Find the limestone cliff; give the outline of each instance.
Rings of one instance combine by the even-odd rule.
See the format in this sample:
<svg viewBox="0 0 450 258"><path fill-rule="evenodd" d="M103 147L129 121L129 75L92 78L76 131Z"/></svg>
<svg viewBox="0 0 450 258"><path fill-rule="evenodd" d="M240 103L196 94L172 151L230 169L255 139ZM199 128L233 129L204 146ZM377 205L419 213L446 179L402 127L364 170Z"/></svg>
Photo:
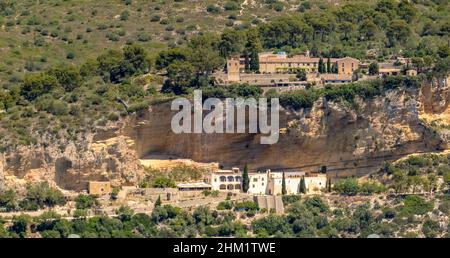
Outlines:
<svg viewBox="0 0 450 258"><path fill-rule="evenodd" d="M75 190L85 189L88 180L111 180L114 185L135 184L143 174L143 169L138 160L149 154L156 154L191 159L201 162L218 162L225 167L249 165L251 169L278 168L295 168L314 171L325 165L331 176L351 174L363 175L376 170L385 160L394 160L411 153L437 151L447 148L446 142L440 133L430 129L421 119L422 114L446 114L449 102L449 90L445 83L425 84L422 90L398 90L388 91L385 95L368 100L357 99L354 105L342 102L330 102L323 98L315 102L312 108L298 111L280 110L280 139L275 145L260 145L260 135L250 134L174 134L171 130L170 124L173 113L170 109L170 103L162 103L128 117L115 124L110 124L92 133L82 135L76 140L42 138L42 144L17 148L4 154L0 162L0 180L5 185L24 186L26 182L45 180L64 189Z"/></svg>
<svg viewBox="0 0 450 258"><path fill-rule="evenodd" d="M259 135L249 134L173 134L170 129L170 106L166 104L153 107L127 126L125 133L135 140L136 151L139 158L152 153L165 154L192 159L203 162L218 162L227 167L248 165L253 169L276 168L297 168L314 171L325 165L328 172L344 174L364 174L375 170L383 161L395 159L410 153L439 150L445 147L440 137L426 128L419 120L418 99L418 92L413 91L398 90L387 92L385 96L366 101L358 99L356 107L351 107L342 103L329 102L320 98L309 111L305 109L298 112L282 110L280 116L280 127L282 132L278 143L271 145L260 145Z"/></svg>

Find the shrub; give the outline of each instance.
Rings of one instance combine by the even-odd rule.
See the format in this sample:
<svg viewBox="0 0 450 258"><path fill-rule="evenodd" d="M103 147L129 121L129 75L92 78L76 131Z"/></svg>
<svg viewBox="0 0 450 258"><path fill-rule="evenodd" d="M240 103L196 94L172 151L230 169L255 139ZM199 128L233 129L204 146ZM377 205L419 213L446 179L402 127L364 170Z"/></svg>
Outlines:
<svg viewBox="0 0 450 258"><path fill-rule="evenodd" d="M161 16L157 15L153 15L150 20L152 22L157 22L161 20Z"/></svg>
<svg viewBox="0 0 450 258"><path fill-rule="evenodd" d="M229 201L222 201L224 202L220 202L217 206L217 210L231 210L233 207L232 203Z"/></svg>
<svg viewBox="0 0 450 258"><path fill-rule="evenodd" d="M237 2L233 1L229 1L224 4L224 9L228 11L235 10L239 10L240 8L239 4Z"/></svg>
<svg viewBox="0 0 450 258"><path fill-rule="evenodd" d="M282 198L283 204L286 206L295 202L300 201L301 197L300 195L283 195Z"/></svg>
<svg viewBox="0 0 450 258"><path fill-rule="evenodd" d="M334 185L333 189L340 194L352 196L358 194L358 193L360 190L357 180L354 178L346 178L348 179L343 179L336 182Z"/></svg>
<svg viewBox="0 0 450 258"><path fill-rule="evenodd" d="M6 191L0 192L0 209L4 209L6 211L12 211L16 209L16 195L14 191L12 190L8 190Z"/></svg>
<svg viewBox="0 0 450 258"><path fill-rule="evenodd" d="M61 86L68 92L72 91L77 88L81 86L82 82L82 78L78 69L74 67L70 66L68 67L59 67L51 69L50 69L48 73L56 78Z"/></svg>
<svg viewBox="0 0 450 258"><path fill-rule="evenodd" d="M214 14L216 14L220 13L220 11L219 7L218 7L214 5L208 5L207 8L207 12Z"/></svg>
<svg viewBox="0 0 450 258"><path fill-rule="evenodd" d="M130 105L127 111L128 113L132 113L147 109L148 109L149 105L149 103L145 101L136 103Z"/></svg>
<svg viewBox="0 0 450 258"><path fill-rule="evenodd" d="M129 19L129 17L130 13L127 11L123 11L120 15L120 19L123 21L125 21Z"/></svg>
<svg viewBox="0 0 450 258"><path fill-rule="evenodd" d="M402 214L407 215L415 214L416 215L422 215L427 213L428 212L432 211L433 207L433 203L429 202L426 202L422 197L415 195L410 195L406 197L404 201L404 205L401 210Z"/></svg>
<svg viewBox="0 0 450 258"><path fill-rule="evenodd" d="M271 235L273 235L278 232L285 233L289 232L290 230L288 225L289 225L288 221L287 221L286 217L271 214L263 218L255 220L252 223L253 231L257 234L262 235L266 234L270 236Z"/></svg>
<svg viewBox="0 0 450 258"><path fill-rule="evenodd" d="M55 77L44 73L38 74L26 74L20 92L22 96L31 101L42 95L50 92L58 86L58 82Z"/></svg>
<svg viewBox="0 0 450 258"><path fill-rule="evenodd" d="M176 186L175 182L172 179L161 177L154 179L152 183L152 187L159 188L172 188L176 187Z"/></svg>
<svg viewBox="0 0 450 258"><path fill-rule="evenodd" d="M386 189L385 188L382 184L375 182L372 181L368 182L364 182L360 187L360 193L366 195L370 195L376 193L378 193L377 194L382 192Z"/></svg>
<svg viewBox="0 0 450 258"><path fill-rule="evenodd" d="M259 208L258 204L252 201L243 201L245 202L236 203L235 206L235 211L248 211L252 210L255 211L259 210Z"/></svg>
<svg viewBox="0 0 450 258"><path fill-rule="evenodd" d="M275 2L277 3L272 4L273 9L278 12L279 12L283 11L284 7L285 6L281 3L279 2Z"/></svg>
<svg viewBox="0 0 450 258"><path fill-rule="evenodd" d="M62 192L57 189L50 187L46 181L42 183L33 185L27 185L27 192L25 197L19 205L26 210L37 210L38 208L49 207L53 207L59 205L63 205L67 202Z"/></svg>
<svg viewBox="0 0 450 258"><path fill-rule="evenodd" d="M218 228L210 226L206 226L204 230L205 235L208 237L212 237L217 236L219 232L218 233Z"/></svg>
<svg viewBox="0 0 450 258"><path fill-rule="evenodd" d="M50 106L47 107L46 111L56 116L66 115L69 113L69 109L67 104L66 103L59 100L52 100Z"/></svg>
<svg viewBox="0 0 450 258"><path fill-rule="evenodd" d="M94 208L98 206L99 204L99 203L96 196L90 195L80 194L75 198L76 208L79 210L84 210Z"/></svg>
<svg viewBox="0 0 450 258"><path fill-rule="evenodd" d="M69 52L66 57L68 59L74 59L75 57L75 53L71 52Z"/></svg>
<svg viewBox="0 0 450 258"><path fill-rule="evenodd" d="M329 209L327 204L318 196L314 196L305 199L304 204L308 209L318 209L320 213L321 212L325 212Z"/></svg>
<svg viewBox="0 0 450 258"><path fill-rule="evenodd" d="M395 218L396 214L395 210L391 208L386 208L385 210L384 208L383 214L383 218L387 219L391 219Z"/></svg>
<svg viewBox="0 0 450 258"><path fill-rule="evenodd" d="M147 34L142 32L143 33L139 33L137 36L137 40L142 42L146 42L151 40L151 36Z"/></svg>
<svg viewBox="0 0 450 258"><path fill-rule="evenodd" d="M423 234L428 238L434 238L440 233L441 229L441 228L438 222L428 219L423 223L422 230Z"/></svg>

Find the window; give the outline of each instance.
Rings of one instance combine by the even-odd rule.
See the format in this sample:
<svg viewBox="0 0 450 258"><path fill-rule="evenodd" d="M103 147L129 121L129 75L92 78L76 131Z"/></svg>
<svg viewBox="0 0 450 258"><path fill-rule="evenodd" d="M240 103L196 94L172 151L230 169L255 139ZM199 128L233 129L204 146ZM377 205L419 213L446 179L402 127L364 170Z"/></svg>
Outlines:
<svg viewBox="0 0 450 258"><path fill-rule="evenodd" d="M227 179L229 182L233 182L234 181L234 177L232 176L228 176Z"/></svg>
<svg viewBox="0 0 450 258"><path fill-rule="evenodd" d="M255 188L255 185L253 183L252 188Z"/></svg>
<svg viewBox="0 0 450 258"><path fill-rule="evenodd" d="M230 183L227 187L228 190L233 190L234 188L235 187L231 184Z"/></svg>
<svg viewBox="0 0 450 258"><path fill-rule="evenodd" d="M219 186L220 190L225 190L226 189L226 185L222 184Z"/></svg>
<svg viewBox="0 0 450 258"><path fill-rule="evenodd" d="M257 182L259 180L257 178L253 178L253 182Z"/></svg>
<svg viewBox="0 0 450 258"><path fill-rule="evenodd" d="M225 176L221 176L220 179L221 182L225 182L226 181L226 177Z"/></svg>

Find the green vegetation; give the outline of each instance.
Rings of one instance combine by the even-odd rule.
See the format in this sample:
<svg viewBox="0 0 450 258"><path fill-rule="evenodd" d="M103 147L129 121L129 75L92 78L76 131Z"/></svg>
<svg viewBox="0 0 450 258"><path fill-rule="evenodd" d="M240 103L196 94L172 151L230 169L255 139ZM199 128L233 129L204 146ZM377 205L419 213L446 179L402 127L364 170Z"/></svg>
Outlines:
<svg viewBox="0 0 450 258"><path fill-rule="evenodd" d="M450 61L450 50L447 45L448 37L448 5L445 1L395 2L391 0L369 1L354 1L336 6L324 1L289 3L275 1L256 8L246 7L240 16L240 2L228 1L218 4L209 0L197 9L199 3L190 3L189 8L193 13L180 12L188 3L183 1L173 3L177 8L166 8L169 3L134 1L129 4L108 2L72 5L65 1L59 2L8 3L0 18L6 29L0 33L0 45L4 51L4 63L1 67L0 107L3 111L0 122L1 150L11 150L17 146L41 143L43 137L54 140L75 139L81 134L116 121L129 114L139 113L154 103L170 99L179 94L190 94L193 89L202 88L206 97L261 96L261 89L247 85L234 85L230 87L215 87L216 81L212 72L223 69L226 58L240 53L245 57L245 67L248 72L257 71L259 66L257 53L261 51L286 51L289 55L309 50L313 56L321 57L321 71L334 70L328 58L347 56L384 60L392 55L401 55L413 58L413 64L427 79L448 74ZM280 94L280 102L285 107L298 109L311 107L313 102L322 96L329 100L343 100L355 106L354 97L369 98L383 94L387 90L400 87L417 87L418 80L404 77L333 87ZM240 24L219 32L228 22L216 22L224 18L230 21L239 20ZM162 84L162 93L154 90ZM202 33L197 33L197 25L202 28ZM299 78L304 80L304 74L299 72ZM117 14L119 19L110 19ZM49 9L53 12L40 12Z"/></svg>
<svg viewBox="0 0 450 258"><path fill-rule="evenodd" d="M447 76L450 68L450 50L448 46L450 29L450 2L439 0L401 1L385 0L363 1L312 1L264 1L263 5L241 6L242 1L160 1L126 0L86 1L79 5L70 1L18 1L0 0L0 47L3 61L0 65L0 152L13 151L19 145L47 145L50 141L64 150L69 140L84 145L79 136L130 115L139 115L153 104L172 99L177 95L190 95L194 89L202 89L205 97L259 97L263 93L260 88L246 84L218 87L214 72L224 68L226 57L243 54L246 72L257 72L259 67L258 53L262 51L285 51L289 55L309 50L312 56L320 58L319 72L336 71L329 59L348 56L382 62L393 56L412 57L412 67L422 74L416 78L400 76L350 84L284 93L268 92L270 97L279 97L283 107L298 110L311 107L321 96L329 101L341 101L357 109L357 99L367 100L393 89L418 90L421 81ZM395 193L408 195L384 201L391 205L381 209L379 203L334 208L318 197L303 198L287 196L283 173L283 199L289 212L283 216L272 214L254 220L251 228L236 217L252 217L261 211L251 202L235 203L228 199L218 205L219 212L201 206L191 213L162 203L159 197L152 215L134 214L127 206L117 209L117 218L102 216L88 217L88 210L97 208L99 203L95 196L81 195L75 199L77 209L72 214L75 219L68 221L51 210L34 219L24 215L14 217L10 223L0 223L0 237L26 237L30 232L45 237L66 237L70 234L78 234L83 237L148 237L247 236L247 232L258 236L299 237L364 237L373 232L386 237L420 235L428 237L442 236L445 230L432 217L427 217L430 212L447 214L450 206L447 195L440 199L438 211L434 209L434 201L413 194L420 193L450 192L450 165L448 156L430 154L423 156L412 156L402 161L384 166L381 172L388 175L380 181ZM9 190L0 192L0 210L5 211L22 211L43 209L65 204L66 200L61 192L45 183L30 185L22 195ZM177 166L169 171L149 170L139 185L143 187L174 187L177 181L199 180L205 171ZM351 178L335 182L334 189L337 193L360 198L387 190L381 184L370 181L361 184ZM244 170L243 190L248 191L248 166ZM368 74L376 74L379 68L371 63ZM303 81L306 76L303 71L298 71L297 78ZM304 181L299 186L300 192L306 192ZM442 177L445 185L438 185L438 177ZM218 194L205 192L205 196ZM419 227L421 232L412 232Z"/></svg>
<svg viewBox="0 0 450 258"><path fill-rule="evenodd" d="M280 103L283 107L298 110L304 108L311 108L315 101L322 97L329 101L342 101L356 105L354 100L358 97L364 99L369 99L374 97L383 95L388 90L403 88L419 89L420 85L418 79L411 77L406 77L397 76L395 77L388 77L383 79L379 79L348 84L340 85L329 85L320 89L312 88L305 90L300 90L278 94L277 94L280 99Z"/></svg>
<svg viewBox="0 0 450 258"><path fill-rule="evenodd" d="M243 192L247 192L249 188L250 178L249 180L248 169L247 163L244 167L243 173L242 176L242 186Z"/></svg>
<svg viewBox="0 0 450 258"><path fill-rule="evenodd" d="M88 195L80 194L75 198L76 208L80 210L85 210L97 207L99 204L98 200L96 199L97 197L92 195Z"/></svg>
<svg viewBox="0 0 450 258"><path fill-rule="evenodd" d="M71 234L76 234L82 237L206 237L224 236L245 237L251 236L262 237L324 237L328 238L345 237L366 237L370 234L377 234L383 237L390 237L399 236L408 237L412 234L428 237L441 237L445 232L439 221L428 216L431 212L438 215L442 208L444 216L448 216L443 205L449 206L450 198L445 196L439 201L441 205L438 210L434 210L433 199L412 195L380 199L383 203L382 207L377 201L356 204L346 199L330 202L318 196L310 196L300 199L299 195L284 195L283 200L287 213L283 215L267 214L251 201L225 201L220 203L215 211L205 206L201 206L190 212L168 205L163 205L158 200L151 215L136 213L128 207L122 206L116 210L117 217L95 216L87 218L87 210L95 207L96 200L93 196L81 195L76 198L77 209L73 213L74 219L68 220L52 211L48 211L37 217L22 215L13 217L11 222L0 224L0 237L28 237L30 233L47 238L54 237L67 237ZM263 215L251 220L251 224L245 224L238 218L251 218L259 213Z"/></svg>
<svg viewBox="0 0 450 258"><path fill-rule="evenodd" d="M146 176L139 182L139 186L145 188L149 187L164 188L171 188L176 187L176 182L197 181L201 179L203 175L207 172L206 170L185 165L181 165L171 168L167 171L164 171L156 169L146 169Z"/></svg>
<svg viewBox="0 0 450 258"><path fill-rule="evenodd" d="M338 193L343 195L352 196L359 194L364 195L378 194L383 192L385 191L385 187L381 184L375 181L368 181L361 183L360 183L354 178L349 178L345 179L342 179L337 181L334 185L333 189Z"/></svg>
<svg viewBox="0 0 450 258"><path fill-rule="evenodd" d="M433 210L433 203L430 203L425 200L419 196L413 195L411 195L406 197L404 201L404 205L401 211L403 214L408 215L414 214L418 215L422 215Z"/></svg>
<svg viewBox="0 0 450 258"><path fill-rule="evenodd" d="M305 179L303 175L302 177L299 184L299 193L305 194L307 190L307 188L306 190Z"/></svg>
<svg viewBox="0 0 450 258"><path fill-rule="evenodd" d="M394 163L387 163L380 169L380 174L388 174L388 179L385 183L396 193L410 193L427 192L434 193L442 191L448 191L450 188L448 183L450 170L449 155L447 154L424 154L420 155L413 155ZM442 177L444 184L439 183L439 177Z"/></svg>
<svg viewBox="0 0 450 258"><path fill-rule="evenodd" d="M286 195L287 194L286 183L285 178L285 174L283 171L282 176L282 187L281 191L282 195Z"/></svg>
<svg viewBox="0 0 450 258"><path fill-rule="evenodd" d="M66 199L62 193L57 189L49 186L47 182L43 182L38 184L28 184L24 196L20 196L12 190L7 190L0 192L0 210L7 211L32 211L45 208L52 208L56 206L66 205Z"/></svg>

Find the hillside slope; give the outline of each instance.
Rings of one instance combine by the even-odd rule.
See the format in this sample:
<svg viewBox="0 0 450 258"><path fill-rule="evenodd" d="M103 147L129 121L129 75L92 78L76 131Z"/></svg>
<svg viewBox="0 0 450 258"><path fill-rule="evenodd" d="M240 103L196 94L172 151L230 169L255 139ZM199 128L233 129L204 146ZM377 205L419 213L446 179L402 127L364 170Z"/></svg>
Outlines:
<svg viewBox="0 0 450 258"><path fill-rule="evenodd" d="M144 176L144 169L140 164L139 159L149 154L192 159L199 162L218 162L225 167L249 165L252 170L268 168L277 169L296 168L309 171L316 171L323 166L327 166L327 171L332 176L340 176L352 174L361 175L377 171L383 162L395 160L412 153L441 151L447 148L447 143L440 133L419 119L419 114L423 114L423 107L431 104L421 96L419 89L398 89L387 91L384 95L368 100L357 99L357 109L341 101L327 101L322 98L315 102L312 108L295 111L282 110L279 128L286 128L286 132L281 134L279 142L273 145L260 145L259 140L260 135L248 134L173 134L170 128L172 114L169 103L155 104L148 109L115 123L110 122L107 126L97 128L96 132L83 135L83 141L62 139L52 145L23 146L4 154L1 174L3 183L17 187L31 181L47 180L62 188L77 190L85 189L88 180L111 180L114 185L135 184ZM432 84L433 93L442 96L448 95L448 90L436 90L442 86Z"/></svg>

